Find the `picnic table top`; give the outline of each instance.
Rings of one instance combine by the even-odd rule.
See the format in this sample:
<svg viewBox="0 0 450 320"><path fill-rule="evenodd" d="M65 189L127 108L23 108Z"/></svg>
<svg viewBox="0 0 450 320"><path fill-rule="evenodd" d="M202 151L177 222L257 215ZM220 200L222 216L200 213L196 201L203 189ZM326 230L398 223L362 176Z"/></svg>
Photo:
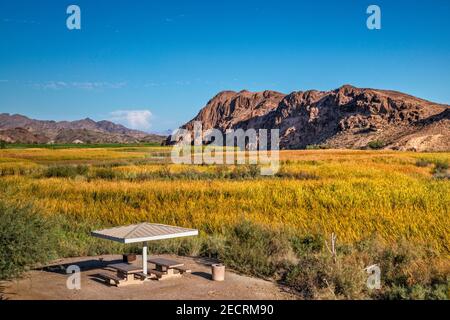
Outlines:
<svg viewBox="0 0 450 320"><path fill-rule="evenodd" d="M143 271L142 266L134 265L135 264L121 263L118 263L114 264L110 264L107 266L122 272L129 273L136 273L141 272Z"/></svg>
<svg viewBox="0 0 450 320"><path fill-rule="evenodd" d="M162 258L151 258L147 260L150 264L151 263L169 268L181 267L185 264L174 260L173 260Z"/></svg>

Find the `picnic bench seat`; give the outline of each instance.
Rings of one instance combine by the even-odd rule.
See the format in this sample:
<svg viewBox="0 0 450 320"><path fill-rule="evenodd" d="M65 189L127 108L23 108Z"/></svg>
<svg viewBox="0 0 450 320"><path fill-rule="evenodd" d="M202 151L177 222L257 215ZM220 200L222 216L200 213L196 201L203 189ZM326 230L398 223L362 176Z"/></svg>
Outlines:
<svg viewBox="0 0 450 320"><path fill-rule="evenodd" d="M159 278L161 278L166 274L165 272L152 269L150 270L148 270L148 272L155 275Z"/></svg>
<svg viewBox="0 0 450 320"><path fill-rule="evenodd" d="M104 280L107 284L111 284L111 281L115 282L114 283L114 285L119 286L120 282L122 279L113 274L105 273L100 273L96 275L96 276Z"/></svg>
<svg viewBox="0 0 450 320"><path fill-rule="evenodd" d="M153 269L152 269L148 271L152 276L156 276L157 281L158 280L162 280L174 278L181 277L181 272L176 273L172 273L168 274L167 271L161 271Z"/></svg>
<svg viewBox="0 0 450 320"><path fill-rule="evenodd" d="M133 274L141 280L145 280L152 277L152 276L149 271L149 274L145 274L142 272L137 273Z"/></svg>
<svg viewBox="0 0 450 320"><path fill-rule="evenodd" d="M174 269L179 271L181 273L191 273L191 269L188 268L183 266L179 266L181 267L174 267Z"/></svg>

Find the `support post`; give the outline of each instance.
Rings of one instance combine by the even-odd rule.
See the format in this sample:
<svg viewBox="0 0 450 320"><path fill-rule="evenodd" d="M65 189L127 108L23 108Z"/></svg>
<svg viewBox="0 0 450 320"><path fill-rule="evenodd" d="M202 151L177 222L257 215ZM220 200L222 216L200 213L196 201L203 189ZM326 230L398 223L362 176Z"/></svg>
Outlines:
<svg viewBox="0 0 450 320"><path fill-rule="evenodd" d="M146 276L147 274L147 242L143 242L142 257L142 262L143 272Z"/></svg>

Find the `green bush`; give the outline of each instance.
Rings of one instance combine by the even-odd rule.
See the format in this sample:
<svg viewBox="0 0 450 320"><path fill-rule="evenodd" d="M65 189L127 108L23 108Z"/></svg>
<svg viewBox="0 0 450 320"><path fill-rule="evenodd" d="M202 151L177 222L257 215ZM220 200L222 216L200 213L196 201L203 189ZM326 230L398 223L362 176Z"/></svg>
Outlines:
<svg viewBox="0 0 450 320"><path fill-rule="evenodd" d="M305 172L301 171L297 172L292 172L282 169L281 171L277 172L275 176L280 178L284 178L300 180L317 180L321 178L317 175L313 173Z"/></svg>
<svg viewBox="0 0 450 320"><path fill-rule="evenodd" d="M75 166L69 165L65 165L63 166L51 166L47 168L44 172L44 176L48 178L54 177L61 178L75 178L75 177L80 175L82 176L87 174L89 170L87 165L79 165Z"/></svg>
<svg viewBox="0 0 450 320"><path fill-rule="evenodd" d="M313 299L317 297L319 290L326 288L327 284L326 285L327 263L321 258L313 255L309 255L302 258L297 264L290 267L287 272L284 278L284 282L297 291L304 299Z"/></svg>
<svg viewBox="0 0 450 320"><path fill-rule="evenodd" d="M449 166L449 165L448 161L440 160L438 160L434 162L435 166L434 170L435 172L444 171L448 170Z"/></svg>
<svg viewBox="0 0 450 320"><path fill-rule="evenodd" d="M438 160L434 161L434 167L432 171L432 174L437 178L448 178L449 176L447 173L448 167L449 169L449 165L448 161L441 160Z"/></svg>
<svg viewBox="0 0 450 320"><path fill-rule="evenodd" d="M429 166L432 162L426 159L420 159L416 161L416 166L419 167L425 167Z"/></svg>
<svg viewBox="0 0 450 320"><path fill-rule="evenodd" d="M28 268L34 265L47 262L55 256L56 240L54 226L39 213L30 206L26 207L8 207L0 201L0 280L3 280L18 276Z"/></svg>
<svg viewBox="0 0 450 320"><path fill-rule="evenodd" d="M430 164L434 164L433 169L432 167L431 174L432 172L434 178L439 179L448 179L450 178L450 174L447 172L449 168L449 164L447 160L442 160L438 159L432 160L424 159L420 159L416 161L416 166L421 167L426 167L430 165Z"/></svg>
<svg viewBox="0 0 450 320"><path fill-rule="evenodd" d="M319 235L309 236L302 236L302 237L294 235L290 238L291 245L295 253L300 256L310 253L318 253L322 251L324 247L324 241L323 237Z"/></svg>
<svg viewBox="0 0 450 320"><path fill-rule="evenodd" d="M385 145L385 143L383 141L379 140L375 140L370 142L369 142L367 146L371 149L382 149Z"/></svg>
<svg viewBox="0 0 450 320"><path fill-rule="evenodd" d="M319 150L330 149L330 147L326 145L320 145L314 144L312 145L307 145L306 148L308 150Z"/></svg>
<svg viewBox="0 0 450 320"><path fill-rule="evenodd" d="M116 178L117 176L116 172L114 171L110 168L99 168L97 169L96 169L93 175L94 178L108 180L112 180Z"/></svg>
<svg viewBox="0 0 450 320"><path fill-rule="evenodd" d="M259 226L251 222L245 220L238 224L226 233L225 238L225 244L222 252L219 251L218 258L230 267L242 272L258 276L269 277L275 276L277 272L283 264L285 256L290 252L290 246L287 234Z"/></svg>
<svg viewBox="0 0 450 320"><path fill-rule="evenodd" d="M0 149L6 149L6 142L2 140L0 142Z"/></svg>

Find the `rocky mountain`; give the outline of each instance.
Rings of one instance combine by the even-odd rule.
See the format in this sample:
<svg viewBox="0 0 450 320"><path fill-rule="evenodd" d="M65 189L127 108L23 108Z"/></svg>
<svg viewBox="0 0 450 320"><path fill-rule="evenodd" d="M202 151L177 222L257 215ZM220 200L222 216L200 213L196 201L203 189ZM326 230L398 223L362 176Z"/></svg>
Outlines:
<svg viewBox="0 0 450 320"><path fill-rule="evenodd" d="M72 121L62 121L58 122L54 121L37 120L31 119L25 116L16 114L12 115L4 113L0 115L0 140L12 143L72 143L75 141L81 143L126 143L149 142L161 143L166 137L146 133L141 131L129 129L122 125L113 123L109 121L101 121L97 122L88 118L82 120Z"/></svg>
<svg viewBox="0 0 450 320"><path fill-rule="evenodd" d="M237 93L233 91L225 91L221 92L211 99L195 118L182 127L192 131L194 121L201 121L204 129L217 128L223 130L236 128L241 122L262 117L277 108L280 102L286 95L273 91L268 91L253 93L245 90Z"/></svg>
<svg viewBox="0 0 450 320"><path fill-rule="evenodd" d="M335 90L329 91L320 91L314 90L293 92L287 95L278 92L268 91L254 93L247 91L234 92L226 91L220 93L210 100L197 116L181 127L192 130L194 121L201 121L204 129L217 128L224 132L228 129L248 128L261 129L280 129L280 148L285 149L301 149L312 145L333 148L366 148L375 145L390 149L424 151L437 151L450 150L450 113L448 105L438 104L395 91L363 88L357 88L347 84Z"/></svg>
<svg viewBox="0 0 450 320"><path fill-rule="evenodd" d="M43 144L49 141L47 137L43 135L35 133L31 133L31 132L23 128L18 127L13 129L0 130L0 141L4 141L8 143L13 143L17 142L35 144Z"/></svg>

